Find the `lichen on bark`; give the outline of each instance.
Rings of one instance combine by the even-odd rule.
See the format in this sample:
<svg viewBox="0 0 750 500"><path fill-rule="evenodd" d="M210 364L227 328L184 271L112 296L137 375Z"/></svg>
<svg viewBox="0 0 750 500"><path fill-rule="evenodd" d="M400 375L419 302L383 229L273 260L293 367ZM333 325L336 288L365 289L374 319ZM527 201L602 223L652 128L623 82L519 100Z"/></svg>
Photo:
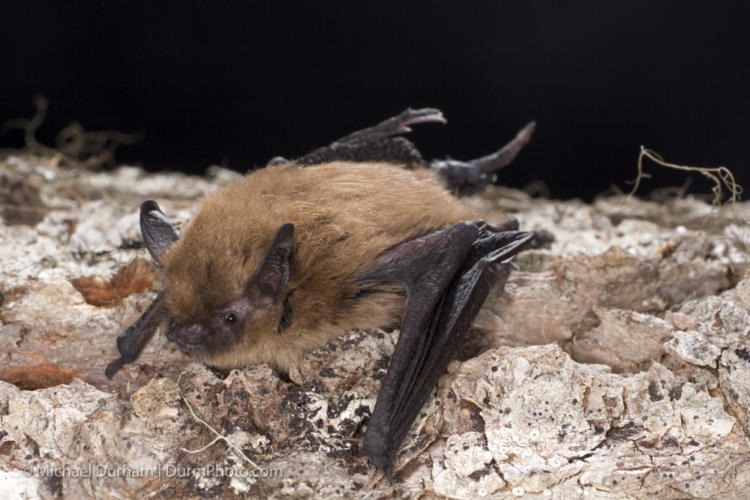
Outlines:
<svg viewBox="0 0 750 500"><path fill-rule="evenodd" d="M750 484L750 317L749 230L750 204L740 203L717 209L690 197L655 203L622 196L605 197L591 203L534 199L520 192L496 187L467 201L496 223L513 214L524 228L547 228L557 236L551 248L521 254L503 293L492 294L460 352L422 410L397 457L393 484L374 471L360 452L360 442L398 332L343 332L338 340L308 353L290 381L263 365L223 374L186 359L158 331L139 359L109 381L103 367L117 356L114 339L151 302L160 279L143 261L147 256L139 235L137 210L140 200L154 197L179 225L194 215L198 199L239 175L215 168L207 177L147 173L131 166L98 173L59 168L50 158L18 153L0 158L0 380L0 469L0 495L32 498L167 495L173 496L326 497L397 496L588 498L740 497ZM216 438L207 425L226 438L204 448ZM237 449L260 467L251 467Z"/></svg>

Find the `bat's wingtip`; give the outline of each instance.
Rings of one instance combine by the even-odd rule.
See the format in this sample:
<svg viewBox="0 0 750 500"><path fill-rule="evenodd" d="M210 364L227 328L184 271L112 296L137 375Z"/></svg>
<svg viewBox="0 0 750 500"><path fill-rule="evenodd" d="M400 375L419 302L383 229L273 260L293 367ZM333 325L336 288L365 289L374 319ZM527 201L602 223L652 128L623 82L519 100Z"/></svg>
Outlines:
<svg viewBox="0 0 750 500"><path fill-rule="evenodd" d="M369 427L364 437L362 448L370 463L378 469L383 471L390 482L392 482L393 475L392 464L395 451L388 446L386 437L374 430L371 432L372 427Z"/></svg>
<svg viewBox="0 0 750 500"><path fill-rule="evenodd" d="M110 381L116 373L120 370L125 363L122 357L121 357L108 364L105 370L105 375Z"/></svg>
<svg viewBox="0 0 750 500"><path fill-rule="evenodd" d="M384 470L386 476L389 482L392 483L393 481L393 473L392 468L390 465L388 468Z"/></svg>
<svg viewBox="0 0 750 500"><path fill-rule="evenodd" d="M524 145L530 141L532 136L536 130L537 125L536 121L530 121L517 133L516 140L520 141Z"/></svg>
<svg viewBox="0 0 750 500"><path fill-rule="evenodd" d="M369 460L375 467L383 472L391 484L393 481L393 471L392 462L388 458L381 454L366 454Z"/></svg>

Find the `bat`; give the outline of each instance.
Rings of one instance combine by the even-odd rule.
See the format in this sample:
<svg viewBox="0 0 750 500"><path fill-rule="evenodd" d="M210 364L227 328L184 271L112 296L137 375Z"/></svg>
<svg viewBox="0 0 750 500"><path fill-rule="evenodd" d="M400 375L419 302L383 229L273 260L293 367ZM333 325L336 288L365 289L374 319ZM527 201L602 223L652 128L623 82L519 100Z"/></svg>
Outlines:
<svg viewBox="0 0 750 500"><path fill-rule="evenodd" d="M266 362L284 373L296 364L305 350L320 346L346 330L401 326L400 334L363 440L363 450L371 462L391 476L392 462L413 421L451 359L494 284L502 286L510 271L510 260L523 249L542 245L552 239L547 231L519 231L515 220L496 228L482 221L458 197L479 191L494 179L497 170L511 162L531 137L535 124L530 122L509 143L493 154L467 162L455 160L425 161L413 144L402 136L413 124L445 121L439 109L407 110L374 126L353 133L293 161L279 157L207 198L182 235L152 199L141 203L139 224L145 245L166 284L140 318L116 338L120 358L107 365L106 374L110 379L123 365L134 361L159 325L167 323L166 335L187 355L219 368L230 369Z"/></svg>

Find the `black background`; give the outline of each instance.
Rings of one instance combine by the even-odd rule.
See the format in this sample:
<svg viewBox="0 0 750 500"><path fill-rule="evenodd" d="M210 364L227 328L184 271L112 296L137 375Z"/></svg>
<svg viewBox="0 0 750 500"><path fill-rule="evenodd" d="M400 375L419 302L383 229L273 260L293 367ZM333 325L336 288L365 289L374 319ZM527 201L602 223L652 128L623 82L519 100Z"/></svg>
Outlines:
<svg viewBox="0 0 750 500"><path fill-rule="evenodd" d="M0 119L32 115L32 96L39 92L51 101L48 117L38 136L49 142L69 121L78 120L87 129L143 130L145 137L138 145L120 148L117 158L155 170L169 168L201 173L209 164L223 164L242 171L278 155L292 157L410 107L441 107L449 121L448 126L424 125L412 135L427 158L450 156L463 159L485 154L506 142L527 120L538 120L537 135L515 164L503 171L502 182L519 188L534 180L544 180L555 197L591 197L614 183L622 187L635 176L638 148L644 143L672 161L707 166L726 164L743 182L750 185L748 121L750 117L749 17L743 2L684 1L552 2L262 2L13 2L3 6L0 36ZM686 175L652 167L654 176L643 192L660 185L681 184ZM19 145L20 134L5 134L0 145ZM708 192L708 183L695 182L692 190Z"/></svg>

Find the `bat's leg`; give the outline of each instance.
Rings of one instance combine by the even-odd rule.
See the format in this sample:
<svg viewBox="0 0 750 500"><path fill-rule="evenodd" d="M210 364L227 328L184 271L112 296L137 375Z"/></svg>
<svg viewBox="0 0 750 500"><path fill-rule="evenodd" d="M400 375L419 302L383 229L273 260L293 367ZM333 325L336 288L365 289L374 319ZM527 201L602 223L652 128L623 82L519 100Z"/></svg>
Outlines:
<svg viewBox="0 0 750 500"><path fill-rule="evenodd" d="M424 108L415 110L409 109L374 126L359 130L345 136L296 160L296 163L303 165L312 165L339 160L359 162L403 162L409 164L425 164L419 152L413 144L405 138L397 136L411 131L410 125L433 122L445 123L445 119L439 110L431 108Z"/></svg>
<svg viewBox="0 0 750 500"><path fill-rule="evenodd" d="M405 242L385 252L376 259L374 269L359 276L359 282L378 282L387 281L403 283L407 291L406 307L399 338L396 346L363 442L364 451L374 465L384 470L390 478L393 459L417 414L454 355L457 345L466 334L494 283L508 275L510 258L524 248L534 233L513 231L494 232L482 223L461 223L423 237Z"/></svg>
<svg viewBox="0 0 750 500"><path fill-rule="evenodd" d="M535 129L535 122L530 122L521 129L514 138L499 150L489 155L466 162L455 160L435 160L430 163L431 167L441 175L449 188L459 195L468 195L481 191L488 184L494 181L495 174L498 170L512 162L521 150L529 141Z"/></svg>
<svg viewBox="0 0 750 500"><path fill-rule="evenodd" d="M105 371L106 376L111 379L118 370L125 364L135 361L143 348L150 339L161 322L167 317L162 302L163 298L163 294L159 293L146 310L135 322L117 337L117 347L121 357L111 362L107 367Z"/></svg>

